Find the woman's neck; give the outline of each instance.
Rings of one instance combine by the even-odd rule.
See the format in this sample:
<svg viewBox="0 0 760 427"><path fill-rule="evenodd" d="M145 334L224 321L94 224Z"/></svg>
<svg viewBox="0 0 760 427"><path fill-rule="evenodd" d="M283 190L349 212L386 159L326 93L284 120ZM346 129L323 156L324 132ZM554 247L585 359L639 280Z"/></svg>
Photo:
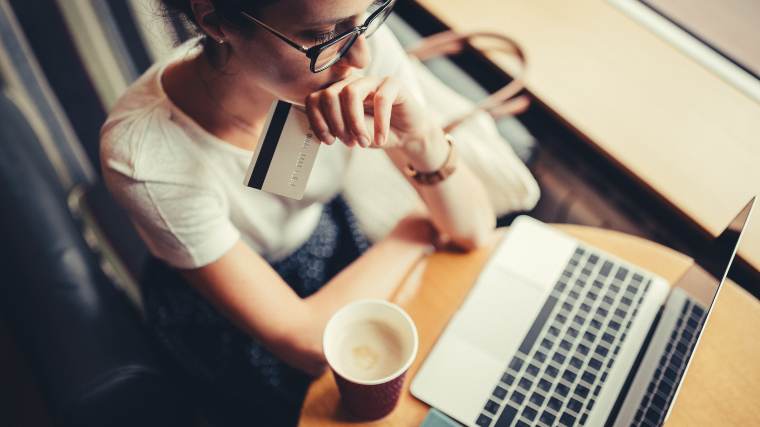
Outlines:
<svg viewBox="0 0 760 427"><path fill-rule="evenodd" d="M169 98L181 109L207 131L222 140L236 146L253 151L263 128L271 104L276 98L245 77L245 73L235 70L233 64L228 64L224 71L217 70L210 65L202 53L194 58L180 62L168 68L162 77L162 83Z"/></svg>

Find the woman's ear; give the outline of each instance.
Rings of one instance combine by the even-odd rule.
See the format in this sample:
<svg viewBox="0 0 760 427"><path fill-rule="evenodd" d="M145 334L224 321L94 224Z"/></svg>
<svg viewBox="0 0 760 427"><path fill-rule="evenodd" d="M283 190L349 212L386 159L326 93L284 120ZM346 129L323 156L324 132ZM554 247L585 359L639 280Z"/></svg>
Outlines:
<svg viewBox="0 0 760 427"><path fill-rule="evenodd" d="M222 44L225 40L225 35L221 26L218 16L214 7L210 0L191 0L191 7L197 24L203 31L217 42Z"/></svg>

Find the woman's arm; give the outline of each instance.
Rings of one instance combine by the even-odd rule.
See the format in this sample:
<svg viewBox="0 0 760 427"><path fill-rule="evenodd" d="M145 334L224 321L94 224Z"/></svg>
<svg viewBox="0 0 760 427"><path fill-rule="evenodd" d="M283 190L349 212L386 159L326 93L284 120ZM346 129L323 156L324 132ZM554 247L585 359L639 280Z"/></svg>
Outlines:
<svg viewBox="0 0 760 427"><path fill-rule="evenodd" d="M403 147L386 149L387 154L397 168L417 191L427 207L433 222L439 231L459 247L469 250L480 246L492 233L496 224L495 214L482 183L461 160L457 163L455 172L444 180L434 185L422 185L407 176L403 171L408 163L417 171L426 172L437 170L444 164L449 153L449 145L441 128L431 124L430 129L415 140L407 142Z"/></svg>
<svg viewBox="0 0 760 427"><path fill-rule="evenodd" d="M316 293L305 299L299 297L265 260L240 241L218 260L201 268L180 270L184 277L205 297L240 328L258 339L278 357L293 366L312 375L319 375L325 368L321 339L324 326L331 315L339 308L354 300L366 298L389 299L411 269L430 249L434 231L430 221L418 214L403 219L384 240L376 243L366 252L338 274Z"/></svg>

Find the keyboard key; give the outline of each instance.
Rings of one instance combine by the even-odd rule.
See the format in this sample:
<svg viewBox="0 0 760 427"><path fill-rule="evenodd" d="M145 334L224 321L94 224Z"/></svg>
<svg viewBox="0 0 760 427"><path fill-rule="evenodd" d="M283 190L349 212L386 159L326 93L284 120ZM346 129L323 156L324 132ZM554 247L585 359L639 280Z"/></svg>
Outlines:
<svg viewBox="0 0 760 427"><path fill-rule="evenodd" d="M671 368L667 368L669 369L666 369L664 374L665 378L666 378L674 382L675 383L677 377L677 373Z"/></svg>
<svg viewBox="0 0 760 427"><path fill-rule="evenodd" d="M609 314L608 310L602 307L598 307L596 311L599 314L604 317L605 317Z"/></svg>
<svg viewBox="0 0 760 427"><path fill-rule="evenodd" d="M577 337L579 333L579 331L575 328L571 326L572 327L569 327L567 331L567 335L573 338Z"/></svg>
<svg viewBox="0 0 760 427"><path fill-rule="evenodd" d="M559 411L559 410L562 406L562 401L561 401L555 397L551 397L547 403L547 406L555 411Z"/></svg>
<svg viewBox="0 0 760 427"><path fill-rule="evenodd" d="M532 382L532 381L526 378L521 378L519 381L518 386L527 391L530 390L531 387L533 383Z"/></svg>
<svg viewBox="0 0 760 427"><path fill-rule="evenodd" d="M624 296L624 297L621 298L621 304L626 306L630 306L632 304L632 300L629 298Z"/></svg>
<svg viewBox="0 0 760 427"><path fill-rule="evenodd" d="M597 316L599 317L594 317L590 322L590 326L593 328L598 329L602 329L602 323L604 319L603 317Z"/></svg>
<svg viewBox="0 0 760 427"><path fill-rule="evenodd" d="M589 347L582 343L580 343L576 349L579 354L584 355L584 356L588 354L590 350Z"/></svg>
<svg viewBox="0 0 760 427"><path fill-rule="evenodd" d="M591 332L587 331L584 334L584 339L586 339L588 341L592 342L595 340L596 336L596 335Z"/></svg>
<svg viewBox="0 0 760 427"><path fill-rule="evenodd" d="M565 425L563 426L571 427L575 425L575 417L570 414L566 412L564 413L563 413L559 420L560 424Z"/></svg>
<svg viewBox="0 0 760 427"><path fill-rule="evenodd" d="M504 399L508 391L500 386L496 386L492 394L500 399Z"/></svg>
<svg viewBox="0 0 760 427"><path fill-rule="evenodd" d="M628 269L625 269L627 268L621 266L617 271L615 275L615 278L621 281L623 281L627 275L628 273Z"/></svg>
<svg viewBox="0 0 760 427"><path fill-rule="evenodd" d="M585 303L582 303L580 306L580 310L584 312L588 312L591 310L591 306Z"/></svg>
<svg viewBox="0 0 760 427"><path fill-rule="evenodd" d="M589 264L594 265L598 262L599 258L599 256L593 254L589 256L588 261Z"/></svg>
<svg viewBox="0 0 760 427"><path fill-rule="evenodd" d="M562 379L563 378L569 382L572 383L575 379L577 375L573 372L569 370L565 370L562 375Z"/></svg>
<svg viewBox="0 0 760 427"><path fill-rule="evenodd" d="M512 385L513 384L515 380L515 376L507 373L503 375L501 381L504 383L508 385Z"/></svg>
<svg viewBox="0 0 760 427"><path fill-rule="evenodd" d="M552 365L548 365L546 368L545 373L546 376L550 378L554 378L556 377L558 373L558 369Z"/></svg>
<svg viewBox="0 0 760 427"><path fill-rule="evenodd" d="M659 424L660 415L658 411L654 408L650 407L645 414L645 418L653 424L657 425L658 424Z"/></svg>
<svg viewBox="0 0 760 427"><path fill-rule="evenodd" d="M627 313L623 309L619 308L616 308L614 312L615 315L620 317L623 318L625 317Z"/></svg>
<svg viewBox="0 0 760 427"><path fill-rule="evenodd" d="M548 334L555 337L559 335L560 331L557 327L553 326L550 326L548 330Z"/></svg>
<svg viewBox="0 0 760 427"><path fill-rule="evenodd" d="M514 357L511 362L510 361L509 367L515 371L519 371L524 363L522 359L515 357Z"/></svg>
<svg viewBox="0 0 760 427"><path fill-rule="evenodd" d="M585 398L587 397L590 391L588 388L580 384L578 384L575 389L575 395Z"/></svg>
<svg viewBox="0 0 760 427"><path fill-rule="evenodd" d="M552 383L545 379L542 379L538 382L537 386L541 391L547 392L551 389Z"/></svg>
<svg viewBox="0 0 760 427"><path fill-rule="evenodd" d="M518 407L520 405L521 405L525 398L525 395L519 391L514 391L516 392L513 392L510 398L511 401L516 403Z"/></svg>
<svg viewBox="0 0 760 427"><path fill-rule="evenodd" d="M487 427L491 424L492 419L482 414L478 417L478 418L476 422L477 425L481 427Z"/></svg>
<svg viewBox="0 0 760 427"><path fill-rule="evenodd" d="M595 387L593 394L594 396L598 396L601 390L601 384Z"/></svg>
<svg viewBox="0 0 760 427"><path fill-rule="evenodd" d="M556 320L559 324L563 324L567 321L567 317L565 315L561 314L557 314L555 318Z"/></svg>
<svg viewBox="0 0 760 427"><path fill-rule="evenodd" d="M540 420L547 425L552 425L555 419L555 415L552 414L547 411L545 411L541 414Z"/></svg>
<svg viewBox="0 0 760 427"><path fill-rule="evenodd" d="M559 364L562 364L564 361L565 360L565 356L559 353L554 353L552 357L552 361L553 360Z"/></svg>
<svg viewBox="0 0 760 427"><path fill-rule="evenodd" d="M620 329L621 325L621 324L613 320L614 321L610 321L609 325L611 329L615 330L616 331Z"/></svg>
<svg viewBox="0 0 760 427"><path fill-rule="evenodd" d="M545 397L537 392L534 392L530 397L529 401L533 403L537 406L540 407L543 403L545 399Z"/></svg>
<svg viewBox="0 0 760 427"><path fill-rule="evenodd" d="M494 401L489 399L489 400L485 406L485 410L490 413L494 415L498 412L499 407L498 403Z"/></svg>
<svg viewBox="0 0 760 427"><path fill-rule="evenodd" d="M583 363L580 359L574 356L570 359L570 360L569 364L577 369L579 369L582 367Z"/></svg>
<svg viewBox="0 0 760 427"><path fill-rule="evenodd" d="M544 338L541 343L541 347L542 347L548 350L549 348L550 350L553 345L553 342L550 340L546 338Z"/></svg>
<svg viewBox="0 0 760 427"><path fill-rule="evenodd" d="M586 295L588 300L589 299L590 301L594 301L598 298L598 294L592 291L589 291L587 295ZM601 288L601 285L600 286Z"/></svg>
<svg viewBox="0 0 760 427"><path fill-rule="evenodd" d="M530 364L526 369L526 373L529 375L534 377L537 376L540 370L540 368L539 367L532 364Z"/></svg>
<svg viewBox="0 0 760 427"><path fill-rule="evenodd" d="M590 367L596 370L599 370L602 366L602 362L599 360L595 358L591 358L588 363Z"/></svg>
<svg viewBox="0 0 760 427"><path fill-rule="evenodd" d="M599 273L601 277L608 277L614 264L610 261L605 261L602 266Z"/></svg>
<svg viewBox="0 0 760 427"><path fill-rule="evenodd" d="M587 410L592 410L594 405L595 401L594 399L590 399L587 404Z"/></svg>
<svg viewBox="0 0 760 427"><path fill-rule="evenodd" d="M659 395L654 395L652 398L652 405L656 406L659 410L663 410L666 406L667 403L665 399Z"/></svg>
<svg viewBox="0 0 760 427"><path fill-rule="evenodd" d="M530 407L525 407L522 412L522 416L531 421L533 421L537 415L537 411L534 409Z"/></svg>
<svg viewBox="0 0 760 427"><path fill-rule="evenodd" d="M604 333L602 336L602 340L609 343L613 343L614 339L613 335L612 335L608 333Z"/></svg>
<svg viewBox="0 0 760 427"><path fill-rule="evenodd" d="M602 301L607 304L612 304L614 303L614 299L611 297L607 295L603 297Z"/></svg>
<svg viewBox="0 0 760 427"><path fill-rule="evenodd" d="M530 424L526 423L519 419L515 425L517 427L531 427Z"/></svg>
<svg viewBox="0 0 760 427"><path fill-rule="evenodd" d="M638 273L634 273L632 279L635 282L639 283L643 281L643 277L642 275Z"/></svg>
<svg viewBox="0 0 760 427"><path fill-rule="evenodd" d="M567 386L562 383L558 383L555 390L557 394L558 394L563 397L567 396L570 390L568 386Z"/></svg>
<svg viewBox="0 0 760 427"><path fill-rule="evenodd" d="M701 318L702 317L703 317L705 313L704 309L696 305L695 304L692 308L692 312L694 313Z"/></svg>
<svg viewBox="0 0 760 427"><path fill-rule="evenodd" d="M542 363L547 359L547 355L543 352L537 350L534 354L534 360L540 363Z"/></svg>
<svg viewBox="0 0 760 427"><path fill-rule="evenodd" d="M588 415L588 413L584 413L581 417L579 421L579 423L580 425L584 425L586 422Z"/></svg>
<svg viewBox="0 0 760 427"><path fill-rule="evenodd" d="M580 411L582 407L582 403L574 398L571 398L568 402L568 408L575 412L580 412Z"/></svg>
<svg viewBox="0 0 760 427"><path fill-rule="evenodd" d="M572 346L572 344L568 341L565 339L563 339L560 343L560 347L565 350L567 350L569 351Z"/></svg>
<svg viewBox="0 0 760 427"><path fill-rule="evenodd" d="M579 297L579 292L575 291L571 291L568 295L569 295L570 299L575 300Z"/></svg>
<svg viewBox="0 0 760 427"><path fill-rule="evenodd" d="M562 309L569 311L571 311L573 310L573 306L572 304L568 302L564 302L562 305Z"/></svg>
<svg viewBox="0 0 760 427"><path fill-rule="evenodd" d="M495 425L497 427L506 427L510 426L516 415L518 411L517 408L510 405L507 405L502 412L497 421Z"/></svg>
<svg viewBox="0 0 760 427"><path fill-rule="evenodd" d="M593 384L596 378L596 376L590 372L585 370L581 377L583 380L590 384Z"/></svg>

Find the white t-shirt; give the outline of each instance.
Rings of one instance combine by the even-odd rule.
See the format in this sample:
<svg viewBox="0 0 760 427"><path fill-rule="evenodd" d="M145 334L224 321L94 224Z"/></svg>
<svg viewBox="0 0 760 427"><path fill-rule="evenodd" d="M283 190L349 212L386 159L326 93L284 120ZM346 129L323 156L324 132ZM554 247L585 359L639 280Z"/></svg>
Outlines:
<svg viewBox="0 0 760 427"><path fill-rule="evenodd" d="M271 262L284 258L305 242L315 229L325 203L341 191L352 150L340 143L321 147L303 199L298 201L243 186L243 180L253 153L223 141L210 134L172 103L162 88L161 75L169 65L201 50L193 40L175 49L170 57L155 64L130 86L113 108L101 130L100 150L101 164L105 184L121 206L125 208L151 253L171 265L180 268L196 268L218 260L240 237L255 251ZM420 101L424 102L403 48L388 28L382 27L368 41L372 58L365 74L381 76L399 75Z"/></svg>

